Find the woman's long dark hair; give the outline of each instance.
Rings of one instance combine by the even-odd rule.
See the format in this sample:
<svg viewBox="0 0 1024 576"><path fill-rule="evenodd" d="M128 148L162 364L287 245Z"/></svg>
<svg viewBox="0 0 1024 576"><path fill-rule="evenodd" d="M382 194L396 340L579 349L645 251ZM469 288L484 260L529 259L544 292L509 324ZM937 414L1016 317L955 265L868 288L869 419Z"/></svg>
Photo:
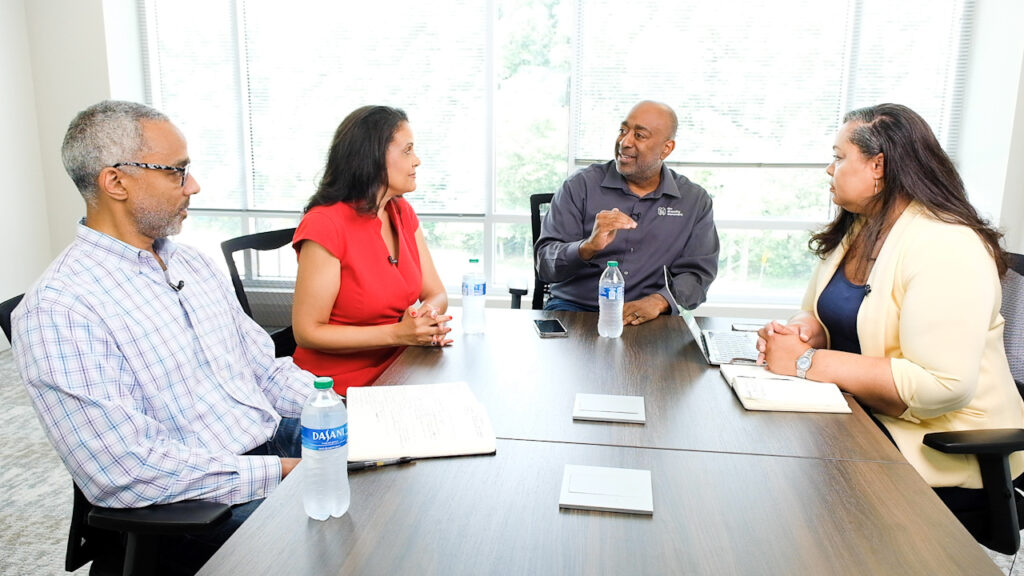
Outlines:
<svg viewBox="0 0 1024 576"><path fill-rule="evenodd" d="M863 238L877 238L886 224L887 219L898 199L916 200L941 221L968 226L978 234L995 260L1000 276L1007 270L1006 254L1000 245L1001 233L980 216L968 200L963 183L952 162L942 148L925 120L906 106L894 104L880 104L848 112L843 119L843 123L854 122L849 139L868 159L883 153L882 189L872 202L877 216L868 219L861 233ZM821 259L840 245L858 216L841 208L836 218L823 229L812 235L808 246Z"/></svg>
<svg viewBox="0 0 1024 576"><path fill-rule="evenodd" d="M365 106L352 111L338 126L329 149L324 172L316 192L310 199L304 210L305 213L317 206L328 206L342 201L353 206L360 214L373 214L379 209L378 200L380 189L387 189L388 183L386 156L388 147L401 123L408 122L407 114L400 109L383 106Z"/></svg>

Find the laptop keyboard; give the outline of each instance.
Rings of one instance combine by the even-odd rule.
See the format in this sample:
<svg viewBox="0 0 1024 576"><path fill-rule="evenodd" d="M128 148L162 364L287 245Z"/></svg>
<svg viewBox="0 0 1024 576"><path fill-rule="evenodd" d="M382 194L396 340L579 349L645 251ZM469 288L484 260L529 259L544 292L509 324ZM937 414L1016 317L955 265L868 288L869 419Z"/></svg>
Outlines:
<svg viewBox="0 0 1024 576"><path fill-rule="evenodd" d="M748 332L733 332L717 331L711 333L711 338L706 338L709 349L709 355L714 359L726 362L736 359L743 359L755 362L757 357L756 346L757 334Z"/></svg>

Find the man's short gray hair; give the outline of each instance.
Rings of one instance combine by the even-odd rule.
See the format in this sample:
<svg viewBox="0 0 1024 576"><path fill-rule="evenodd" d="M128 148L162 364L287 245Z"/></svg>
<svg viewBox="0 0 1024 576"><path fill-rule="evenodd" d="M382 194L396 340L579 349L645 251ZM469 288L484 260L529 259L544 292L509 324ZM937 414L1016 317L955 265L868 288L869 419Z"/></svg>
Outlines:
<svg viewBox="0 0 1024 576"><path fill-rule="evenodd" d="M62 145L62 157L65 169L88 204L94 205L98 193L97 184L98 176L103 169L119 162L136 161L147 151L141 121L169 121L168 117L154 108L134 102L106 100L81 111L70 123Z"/></svg>

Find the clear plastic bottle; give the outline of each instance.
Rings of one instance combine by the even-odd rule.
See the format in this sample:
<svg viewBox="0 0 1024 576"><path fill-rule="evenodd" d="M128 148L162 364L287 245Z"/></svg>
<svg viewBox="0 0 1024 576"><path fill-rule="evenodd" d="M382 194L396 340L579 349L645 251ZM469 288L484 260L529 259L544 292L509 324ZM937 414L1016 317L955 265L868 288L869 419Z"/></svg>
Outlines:
<svg viewBox="0 0 1024 576"><path fill-rule="evenodd" d="M486 278L479 265L479 259L469 259L469 269L462 279L462 325L464 334L481 333L485 332L485 312Z"/></svg>
<svg viewBox="0 0 1024 576"><path fill-rule="evenodd" d="M314 382L315 389L304 404L301 416L302 454L304 473L304 488L303 497L304 509L309 517L318 520L326 520L329 516L340 517L347 512L350 502L350 492L347 474L348 442L347 410L340 396L333 391L333 379L327 377L317 377Z"/></svg>
<svg viewBox="0 0 1024 576"><path fill-rule="evenodd" d="M601 337L619 338L623 330L624 278L619 270L617 261L609 261L599 281L599 311L598 330Z"/></svg>

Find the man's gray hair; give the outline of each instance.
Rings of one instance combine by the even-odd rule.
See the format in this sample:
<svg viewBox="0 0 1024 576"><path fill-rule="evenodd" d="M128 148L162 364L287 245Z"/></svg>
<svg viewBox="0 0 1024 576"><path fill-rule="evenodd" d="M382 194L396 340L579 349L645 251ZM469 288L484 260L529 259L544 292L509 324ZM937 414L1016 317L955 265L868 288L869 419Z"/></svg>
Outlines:
<svg viewBox="0 0 1024 576"><path fill-rule="evenodd" d="M134 102L106 100L81 111L70 123L62 145L62 157L65 169L88 204L93 206L96 201L98 176L103 169L119 162L139 161L140 157L147 152L141 121L169 121L168 117L154 108Z"/></svg>

